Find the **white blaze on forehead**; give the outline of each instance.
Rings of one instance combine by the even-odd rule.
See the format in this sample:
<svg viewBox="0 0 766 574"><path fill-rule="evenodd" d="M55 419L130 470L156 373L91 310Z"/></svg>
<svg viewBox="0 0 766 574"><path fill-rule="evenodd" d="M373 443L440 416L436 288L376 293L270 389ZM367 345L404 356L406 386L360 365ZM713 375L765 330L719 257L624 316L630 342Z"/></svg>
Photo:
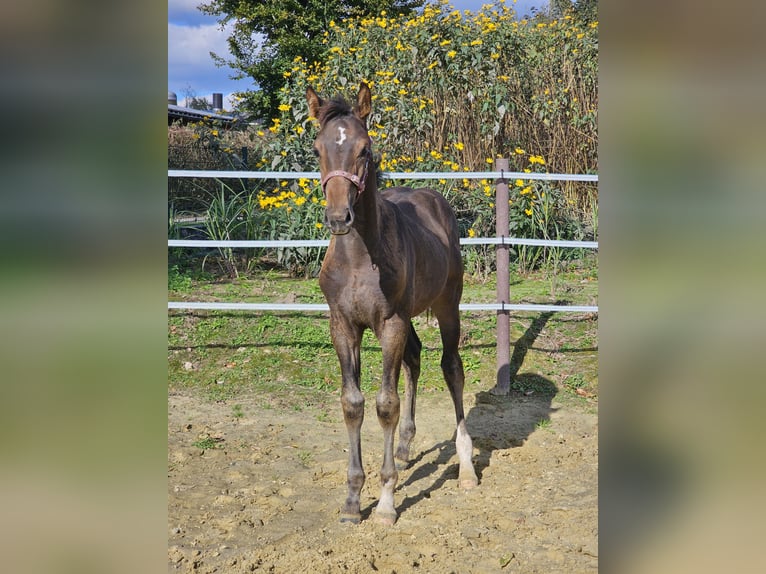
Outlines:
<svg viewBox="0 0 766 574"><path fill-rule="evenodd" d="M345 127L339 126L338 128L339 136L335 143L339 146L343 145L343 144L347 137L345 133L346 129Z"/></svg>

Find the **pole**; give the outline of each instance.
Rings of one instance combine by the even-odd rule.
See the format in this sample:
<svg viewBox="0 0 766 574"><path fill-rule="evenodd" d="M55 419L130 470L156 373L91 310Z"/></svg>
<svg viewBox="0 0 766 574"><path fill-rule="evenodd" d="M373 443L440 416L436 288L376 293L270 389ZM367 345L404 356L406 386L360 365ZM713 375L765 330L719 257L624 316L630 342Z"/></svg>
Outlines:
<svg viewBox="0 0 766 574"><path fill-rule="evenodd" d="M510 310L502 309L497 311L497 347L496 351L497 359L497 378L495 387L490 390L491 395L509 395L510 389ZM497 304L508 304L510 299L509 245L502 241L496 246ZM509 188L507 179L501 176L496 182L496 234L499 239L509 238ZM495 171L499 171L503 174L509 171L509 160L505 158L500 158L495 161Z"/></svg>

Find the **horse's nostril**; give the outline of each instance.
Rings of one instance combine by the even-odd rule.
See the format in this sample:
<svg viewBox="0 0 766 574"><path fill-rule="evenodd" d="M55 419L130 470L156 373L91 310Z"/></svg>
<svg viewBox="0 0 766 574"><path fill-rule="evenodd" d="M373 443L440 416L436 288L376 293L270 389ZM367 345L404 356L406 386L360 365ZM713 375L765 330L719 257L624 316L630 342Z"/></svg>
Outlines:
<svg viewBox="0 0 766 574"><path fill-rule="evenodd" d="M351 211L349 210L346 215L345 222L348 225L352 224L353 218Z"/></svg>

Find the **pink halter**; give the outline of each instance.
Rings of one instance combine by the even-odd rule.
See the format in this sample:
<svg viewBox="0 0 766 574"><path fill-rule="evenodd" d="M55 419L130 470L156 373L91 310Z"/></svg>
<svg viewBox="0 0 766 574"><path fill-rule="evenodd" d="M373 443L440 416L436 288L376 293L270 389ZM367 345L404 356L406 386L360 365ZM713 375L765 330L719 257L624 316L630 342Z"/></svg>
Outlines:
<svg viewBox="0 0 766 574"><path fill-rule="evenodd" d="M361 177L355 174L342 170L336 170L329 172L322 177L321 182L321 188L326 198L326 185L329 180L334 177L342 177L354 184L357 188L357 195L361 195L366 185L366 180L368 172L369 158L368 154ZM370 146L372 146L372 140L370 137Z"/></svg>

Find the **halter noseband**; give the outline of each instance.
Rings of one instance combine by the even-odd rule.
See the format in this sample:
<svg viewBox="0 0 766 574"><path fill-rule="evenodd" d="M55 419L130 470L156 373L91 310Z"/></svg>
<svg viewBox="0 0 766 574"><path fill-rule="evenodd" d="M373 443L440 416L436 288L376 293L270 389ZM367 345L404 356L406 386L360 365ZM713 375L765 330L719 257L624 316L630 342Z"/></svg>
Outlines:
<svg viewBox="0 0 766 574"><path fill-rule="evenodd" d="M326 189L326 185L331 178L336 177L343 177L355 185L357 189L357 196L361 195L362 192L366 186L366 181L368 173L368 166L371 153L372 139L370 137L370 152L367 156L361 177L355 174L342 170L336 170L329 172L322 177L321 182L321 188L325 197L327 196Z"/></svg>

